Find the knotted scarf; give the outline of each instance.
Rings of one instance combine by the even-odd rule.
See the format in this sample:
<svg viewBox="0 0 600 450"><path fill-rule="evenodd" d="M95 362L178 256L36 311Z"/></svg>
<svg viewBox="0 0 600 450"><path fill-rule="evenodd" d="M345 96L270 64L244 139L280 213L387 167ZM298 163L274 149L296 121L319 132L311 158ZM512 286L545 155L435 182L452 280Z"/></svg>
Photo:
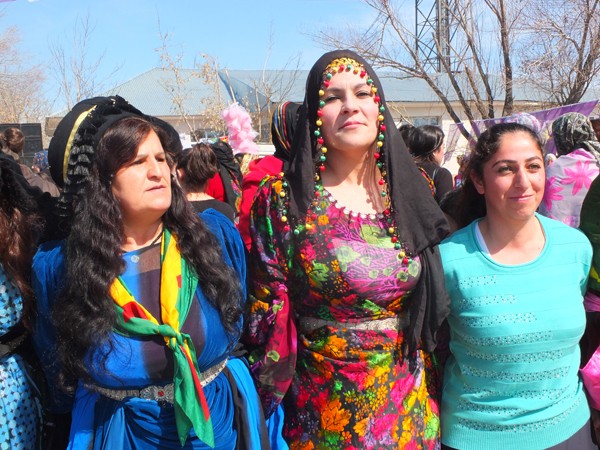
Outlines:
<svg viewBox="0 0 600 450"><path fill-rule="evenodd" d="M126 336L147 336L160 335L164 337L166 346L172 350L174 358L174 404L176 425L180 441L183 446L192 427L199 438L213 449L214 445L214 434L208 406L200 381L200 373L196 360L195 350L189 335L181 332L181 326L187 318L198 282L198 278L195 272L181 256L174 236L166 228L162 235L160 298L162 324L135 299L120 276L113 283L110 290L117 312L117 331Z"/></svg>

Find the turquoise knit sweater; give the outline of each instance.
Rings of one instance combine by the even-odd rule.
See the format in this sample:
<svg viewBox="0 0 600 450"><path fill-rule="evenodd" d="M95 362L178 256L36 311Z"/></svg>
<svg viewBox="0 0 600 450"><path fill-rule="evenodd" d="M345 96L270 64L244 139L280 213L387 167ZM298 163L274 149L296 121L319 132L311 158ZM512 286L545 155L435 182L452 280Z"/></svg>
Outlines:
<svg viewBox="0 0 600 450"><path fill-rule="evenodd" d="M443 444L462 450L477 449L524 450L546 448L567 440L589 420L589 410L578 371L580 360L579 342L585 327L585 315L582 302L592 257L591 245L582 233L557 221L536 215L544 230L546 242L541 254L528 264L505 265L495 262L482 252L477 242L474 223L450 236L440 246L447 287L451 300L451 312L449 318L451 333L450 349L452 353L445 367L441 417Z"/></svg>

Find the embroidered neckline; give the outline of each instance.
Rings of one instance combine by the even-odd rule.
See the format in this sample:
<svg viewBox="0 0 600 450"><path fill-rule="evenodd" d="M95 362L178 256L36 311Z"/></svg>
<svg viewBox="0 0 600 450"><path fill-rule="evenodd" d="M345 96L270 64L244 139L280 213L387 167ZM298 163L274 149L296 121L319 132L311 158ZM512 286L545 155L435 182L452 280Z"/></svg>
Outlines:
<svg viewBox="0 0 600 450"><path fill-rule="evenodd" d="M335 208L340 211L346 216L353 219L358 218L365 219L369 219L373 221L382 219L386 216L381 212L377 213L362 213L356 212L346 207L339 205L337 199L325 188L323 188L323 192L331 205Z"/></svg>

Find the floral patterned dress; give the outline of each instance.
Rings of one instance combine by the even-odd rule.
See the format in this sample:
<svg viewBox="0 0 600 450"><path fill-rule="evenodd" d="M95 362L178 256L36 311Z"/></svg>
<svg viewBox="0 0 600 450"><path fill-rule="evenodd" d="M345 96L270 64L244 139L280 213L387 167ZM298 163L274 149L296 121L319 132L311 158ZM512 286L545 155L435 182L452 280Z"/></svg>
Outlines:
<svg viewBox="0 0 600 450"><path fill-rule="evenodd" d="M414 365L402 356L403 328L408 322L408 306L421 269L419 258L401 261L387 233L388 225L381 215L360 215L340 208L332 197L323 190L315 209L297 235L281 217L285 204L280 179L272 178L259 189L252 218L253 246L251 250L254 292L245 340L251 351L250 359L267 414L271 413L282 397L285 411L284 435L292 449L342 448L347 449L439 449L439 377L433 356L419 351Z"/></svg>
<svg viewBox="0 0 600 450"><path fill-rule="evenodd" d="M546 171L546 182L543 200L538 211L543 215L560 221L572 227L578 227L581 208L592 182L598 175L600 170L593 154L583 149L576 149L570 153L559 157Z"/></svg>

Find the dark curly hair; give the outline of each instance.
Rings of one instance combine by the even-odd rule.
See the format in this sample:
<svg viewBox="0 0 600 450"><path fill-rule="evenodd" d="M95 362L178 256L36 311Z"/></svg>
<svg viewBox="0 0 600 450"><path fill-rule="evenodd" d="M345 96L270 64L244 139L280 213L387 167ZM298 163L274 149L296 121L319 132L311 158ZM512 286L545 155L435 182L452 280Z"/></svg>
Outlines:
<svg viewBox="0 0 600 450"><path fill-rule="evenodd" d="M455 201L456 209L451 217L456 221L458 228L462 228L476 219L484 217L487 213L484 195L479 194L472 180L473 175L483 179L483 167L493 156L498 151L502 138L506 134L522 132L528 134L542 153L542 144L538 136L533 130L526 126L518 123L501 123L492 126L481 134L478 139L477 144L473 152L469 154L468 161L463 174L463 183L459 189L460 193Z"/></svg>
<svg viewBox="0 0 600 450"><path fill-rule="evenodd" d="M109 292L111 284L125 270L121 246L125 239L121 210L111 188L111 180L116 172L135 158L139 146L152 131L157 134L164 148L168 138L161 129L144 118L128 117L115 122L104 134L97 145L94 163L83 191L77 201L71 231L67 240L66 261L67 279L54 310L54 318L58 339L58 357L62 364L62 384L69 388L77 377L90 382L92 373L87 356L90 350L98 348L107 343L107 353L101 356L100 366L92 369L104 369L107 355L113 348L109 337L116 322L115 306ZM241 315L242 288L232 268L224 261L219 242L199 217L195 214L180 187L172 183L172 203L162 219L164 226L177 237L180 253L196 270L202 290L218 311L232 342L234 337L239 331L237 325Z"/></svg>

